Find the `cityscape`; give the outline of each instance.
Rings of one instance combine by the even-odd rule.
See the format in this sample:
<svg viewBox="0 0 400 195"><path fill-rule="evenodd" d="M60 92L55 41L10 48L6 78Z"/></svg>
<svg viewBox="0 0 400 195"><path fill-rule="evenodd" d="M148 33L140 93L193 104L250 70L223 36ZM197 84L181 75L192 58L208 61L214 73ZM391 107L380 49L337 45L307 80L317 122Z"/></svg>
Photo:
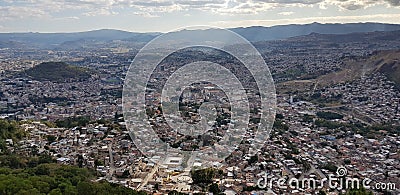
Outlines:
<svg viewBox="0 0 400 195"><path fill-rule="evenodd" d="M383 194L400 194L400 25L392 22L355 22L287 24L268 26L244 26L221 28L224 33L213 27L192 30L188 28L170 32L136 32L108 29L74 32L62 32L52 33L3 31L0 17L0 152L0 194L228 194L330 194L334 195ZM396 1L384 1L386 6L397 6ZM143 12L145 8L140 7L140 14L158 14L153 11ZM164 45L159 44L160 40L166 41ZM341 9L349 8L343 3ZM195 42L204 39L204 44ZM244 41L237 44L236 39Z"/></svg>

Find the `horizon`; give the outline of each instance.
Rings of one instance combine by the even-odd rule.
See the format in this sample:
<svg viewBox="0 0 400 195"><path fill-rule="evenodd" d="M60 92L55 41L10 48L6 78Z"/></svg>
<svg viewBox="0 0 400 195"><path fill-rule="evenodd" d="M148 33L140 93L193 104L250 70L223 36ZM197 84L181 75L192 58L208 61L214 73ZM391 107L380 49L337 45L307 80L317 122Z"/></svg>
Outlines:
<svg viewBox="0 0 400 195"><path fill-rule="evenodd" d="M23 32L0 32L0 34L30 34L28 33L37 34L55 34L82 33L86 32L105 31L119 31L133 33L139 33L146 34L157 33L162 34L170 32L173 32L177 30L186 30L186 27L182 27L184 28L173 29L169 31L164 32L158 31L151 31L145 32L131 31L122 29L110 28L100 28L81 31L61 32L63 31L57 32L47 32L33 31L27 32L29 31ZM297 25L302 26L315 24L328 25L336 25L357 24L373 24L394 25L400 25L400 23L395 23L373 22L362 22L334 23L326 23L316 22L312 22L310 23L298 23L280 24L269 26L262 26L258 25L248 26L240 26L225 28L218 27L214 26L210 26L210 28L204 29L202 30L207 30L215 28L228 29L252 28L255 27L268 28L280 26L284 26ZM196 27L197 25L193 26L187 26L190 27Z"/></svg>
<svg viewBox="0 0 400 195"><path fill-rule="evenodd" d="M398 0L362 0L358 1L350 0L307 0L303 1L293 0L221 0L217 1L203 0L184 0L174 1L160 0L156 1L124 0L115 1L111 0L96 1L82 0L64 0L55 2L34 0L27 2L8 0L0 3L0 32L80 32L98 29L118 29L131 32L167 32L187 26L215 26L221 28L230 28L256 26L268 26L295 24L306 24L314 22L323 23L346 23L369 22L399 24L400 12L400 4Z"/></svg>

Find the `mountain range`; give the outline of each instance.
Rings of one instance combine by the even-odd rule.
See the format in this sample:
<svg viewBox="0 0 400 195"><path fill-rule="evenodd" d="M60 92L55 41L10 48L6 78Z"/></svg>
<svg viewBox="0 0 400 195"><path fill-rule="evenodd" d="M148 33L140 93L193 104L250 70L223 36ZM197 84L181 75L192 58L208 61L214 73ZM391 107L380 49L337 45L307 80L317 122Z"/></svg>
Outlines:
<svg viewBox="0 0 400 195"><path fill-rule="evenodd" d="M130 42L145 43L151 40L162 33L140 33L109 29L103 29L101 30L97 30L84 32L68 33L0 33L0 48L28 46L33 46L43 48L56 48L64 45L68 45L85 42L108 42L117 40ZM312 24L297 25L297 24L266 27L259 26L234 28L228 29L237 33L252 42L278 40L315 33L322 34L345 34L359 32L390 31L400 30L400 24L368 23L359 23L337 24L330 24L310 23Z"/></svg>

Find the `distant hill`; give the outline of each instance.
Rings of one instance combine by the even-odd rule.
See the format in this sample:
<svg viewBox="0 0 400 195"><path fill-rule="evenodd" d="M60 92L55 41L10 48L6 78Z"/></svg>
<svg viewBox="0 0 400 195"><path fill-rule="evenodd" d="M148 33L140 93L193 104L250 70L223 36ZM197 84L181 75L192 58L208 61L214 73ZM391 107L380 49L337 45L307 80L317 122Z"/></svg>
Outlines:
<svg viewBox="0 0 400 195"><path fill-rule="evenodd" d="M155 37L161 33L137 33L118 30L108 29L103 29L101 30L97 30L84 32L68 33L0 33L0 42L8 42L25 43L34 46L47 48L51 48L56 47L63 44L74 42L104 42L116 40L127 40L135 42L147 42L151 40Z"/></svg>
<svg viewBox="0 0 400 195"><path fill-rule="evenodd" d="M45 48L57 48L70 45L75 45L80 43L107 42L118 40L129 42L146 43L162 33L139 33L108 29L103 29L101 30L97 30L84 32L70 33L0 33L0 47L17 47L20 45L28 45ZM345 34L359 32L390 31L400 30L400 25L396 24L368 23L329 24L312 23L310 24L298 25L294 24L290 25L283 25L268 27L257 26L242 28L232 28L231 30L239 34L251 42L275 40L285 39L298 36L306 35L314 33L325 34ZM214 36L211 32L209 36Z"/></svg>
<svg viewBox="0 0 400 195"><path fill-rule="evenodd" d="M400 25L396 24L370 23L358 23L336 24L330 24L310 23L312 24L296 25L297 24L289 25L283 25L268 27L259 27L236 28L230 29L244 37L250 41L254 42L259 41L274 40L285 39L298 36L304 35L308 35L313 33L324 34L346 34L358 32L390 31L400 30Z"/></svg>
<svg viewBox="0 0 400 195"><path fill-rule="evenodd" d="M369 75L375 73L381 73L385 75L388 79L395 83L400 90L400 50L386 50L384 51L378 51L374 52L370 55L365 57L352 57L345 61L346 68L341 71L322 76L318 79L321 84L327 81L332 82L339 82L350 81L365 75Z"/></svg>
<svg viewBox="0 0 400 195"><path fill-rule="evenodd" d="M378 51L373 53L370 57L366 59L364 63L368 66L370 66L373 72L378 72L382 73L388 77L388 79L396 83L397 87L399 87L400 89L400 50L394 50L390 51Z"/></svg>
<svg viewBox="0 0 400 195"><path fill-rule="evenodd" d="M393 31L383 31L363 32L359 32L344 34L328 34L316 33L312 33L308 35L305 35L293 37L287 39L288 41L307 42L324 42L339 43L360 42L364 42L368 39L368 42L394 40L398 40L400 36L400 30L397 30Z"/></svg>
<svg viewBox="0 0 400 195"><path fill-rule="evenodd" d="M89 69L75 66L69 65L63 62L45 62L36 66L25 71L25 74L35 80L44 81L62 82L68 80L86 80L90 78L91 76L91 72Z"/></svg>

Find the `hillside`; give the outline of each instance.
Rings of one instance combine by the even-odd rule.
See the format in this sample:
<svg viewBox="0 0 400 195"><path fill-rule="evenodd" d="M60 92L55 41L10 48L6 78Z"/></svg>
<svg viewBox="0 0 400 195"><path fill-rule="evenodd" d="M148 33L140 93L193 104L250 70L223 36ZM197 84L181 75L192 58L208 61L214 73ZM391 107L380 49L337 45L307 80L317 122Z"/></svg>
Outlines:
<svg viewBox="0 0 400 195"><path fill-rule="evenodd" d="M314 42L318 43L323 42L336 43L336 44L340 43L357 42L364 42L367 40L370 42L379 41L383 41L398 40L400 35L400 30L395 30L397 31L385 31L363 32L357 32L345 34L330 34L316 33L314 32L310 34L288 38L287 41L291 41L302 42L306 43L309 42Z"/></svg>
<svg viewBox="0 0 400 195"><path fill-rule="evenodd" d="M81 47L83 43L86 45L96 43L109 43L113 41L118 40L128 43L146 43L162 33L139 33L108 29L91 31L71 33L0 33L0 48L16 48L21 45L33 47L33 46L41 48L56 48L70 46L74 48ZM280 40L298 36L308 35L312 33L327 34L345 34L359 32L391 31L400 30L400 25L396 24L370 23L327 24L312 23L310 24L304 24L300 25L296 24L285 25L281 25L269 27L258 26L233 28L229 29L252 42L275 40ZM213 32L209 34L213 37Z"/></svg>
<svg viewBox="0 0 400 195"><path fill-rule="evenodd" d="M400 87L400 50L387 50L385 51L377 51L366 57L356 57L348 58L345 62L345 66L346 68L341 71L322 76L318 78L318 82L322 84L328 82L339 82L350 81L357 78L374 73L381 73L388 77L388 79L394 82L399 89Z"/></svg>
<svg viewBox="0 0 400 195"><path fill-rule="evenodd" d="M82 32L66 33L0 33L0 42L9 42L11 41L17 43L46 48L52 48L56 47L65 43L74 42L104 42L116 40L127 40L137 42L148 42L160 33L139 33L123 31L119 30L107 29L101 29L103 30L98 30ZM11 48L12 46L6 46Z"/></svg>
<svg viewBox="0 0 400 195"><path fill-rule="evenodd" d="M26 132L22 130L19 126L17 122L0 119L0 154L2 154L5 150L6 152L6 139L11 139L15 142L18 141L26 135Z"/></svg>
<svg viewBox="0 0 400 195"><path fill-rule="evenodd" d="M396 83L397 87L399 87L400 89L400 50L396 50L392 51L381 51L373 53L373 55L365 61L365 64L369 65L373 71L374 72L378 72L382 73L387 76L390 80Z"/></svg>
<svg viewBox="0 0 400 195"><path fill-rule="evenodd" d="M69 65L63 62L45 62L25 71L25 74L35 80L43 81L62 82L68 80L86 80L90 78L91 76L89 69L84 68L75 66Z"/></svg>
<svg viewBox="0 0 400 195"><path fill-rule="evenodd" d="M400 30L400 25L393 24L371 23L364 23L330 24L313 23L300 25L295 24L287 25L281 25L269 27L256 27L238 28L230 29L239 34L247 39L252 42L261 41L275 40L286 39L292 37L300 36L304 35L308 35L312 33L327 34L344 34L360 32L390 31Z"/></svg>
<svg viewBox="0 0 400 195"><path fill-rule="evenodd" d="M144 192L138 192L129 188L116 184L105 182L107 181L93 182L92 179L97 177L93 171L85 168L80 168L73 166L48 163L52 161L51 156L40 154L39 159L34 157L29 158L13 154L0 156L0 194L83 194L87 195L104 194L117 194L140 195L144 195Z"/></svg>

